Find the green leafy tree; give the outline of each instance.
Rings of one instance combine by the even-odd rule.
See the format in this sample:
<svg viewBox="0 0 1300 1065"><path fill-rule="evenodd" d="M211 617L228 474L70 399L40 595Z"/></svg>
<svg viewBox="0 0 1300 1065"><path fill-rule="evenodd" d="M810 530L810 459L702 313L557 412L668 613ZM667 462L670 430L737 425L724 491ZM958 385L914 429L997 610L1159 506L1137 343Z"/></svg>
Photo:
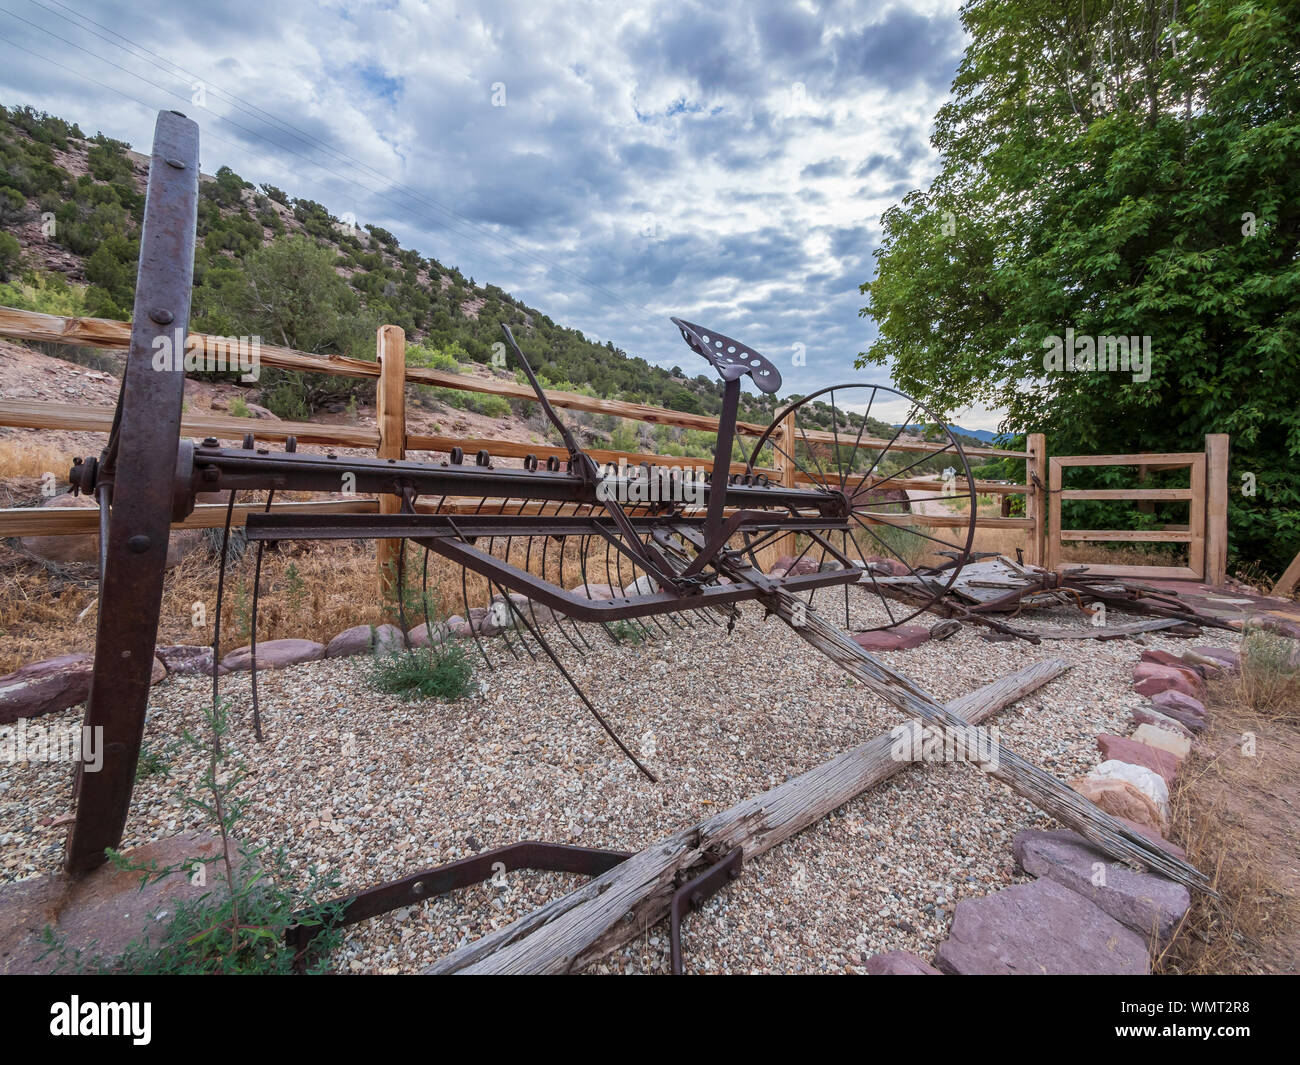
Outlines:
<svg viewBox="0 0 1300 1065"><path fill-rule="evenodd" d="M913 192L885 214L876 278L862 287L880 336L856 364L889 364L899 385L946 414L978 402L1007 410L1006 428L1046 432L1055 454L1199 450L1208 431L1232 434L1232 486L1253 474L1258 495L1231 492L1230 522L1235 553L1277 570L1300 548L1300 180L1300 19L1284 0L1196 0L1176 7L1125 0L1094 6L1064 0L971 0L961 14L972 39L932 135L943 168L928 190ZM1125 372L1049 372L1044 360L1068 328L1088 337L1150 337L1151 366Z"/></svg>

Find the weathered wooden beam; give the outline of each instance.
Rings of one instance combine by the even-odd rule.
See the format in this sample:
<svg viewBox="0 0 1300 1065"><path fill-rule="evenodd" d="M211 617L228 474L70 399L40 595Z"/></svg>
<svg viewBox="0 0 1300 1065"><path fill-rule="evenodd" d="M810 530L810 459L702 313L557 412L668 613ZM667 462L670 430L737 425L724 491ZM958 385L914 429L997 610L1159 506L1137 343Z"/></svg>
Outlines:
<svg viewBox="0 0 1300 1065"><path fill-rule="evenodd" d="M755 859L912 763L894 758L896 735L887 732L769 790L659 842L565 896L548 903L510 925L469 944L431 966L427 973L549 973L577 971L666 917L679 875L705 866L713 856L741 847L746 861ZM1071 668L1063 659L1038 661L948 704L948 710L974 725Z"/></svg>
<svg viewBox="0 0 1300 1065"><path fill-rule="evenodd" d="M1060 781L1005 747L999 746L996 763L977 763L978 768L1005 784L1041 810L1077 832L1114 859L1146 867L1188 887L1213 894L1205 874L1161 848L1122 821L1106 813ZM840 630L826 621L800 598L775 587L758 601L786 621L797 633L851 675L897 707L931 725L946 729L961 741L962 750L980 751L979 739L960 718L947 710L916 684L885 666ZM762 585L767 579L752 569L723 566L733 578Z"/></svg>

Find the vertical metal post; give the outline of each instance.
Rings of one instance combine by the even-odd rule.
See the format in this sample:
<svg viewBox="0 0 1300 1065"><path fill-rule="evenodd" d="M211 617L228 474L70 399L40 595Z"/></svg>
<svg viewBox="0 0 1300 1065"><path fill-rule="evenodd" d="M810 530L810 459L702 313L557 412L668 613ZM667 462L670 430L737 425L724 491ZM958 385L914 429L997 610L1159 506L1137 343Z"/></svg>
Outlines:
<svg viewBox="0 0 1300 1065"><path fill-rule="evenodd" d="M740 384L738 377L726 381L715 450L715 455L706 520L706 543L721 530L727 493L726 489L730 474L732 445L739 402Z"/></svg>

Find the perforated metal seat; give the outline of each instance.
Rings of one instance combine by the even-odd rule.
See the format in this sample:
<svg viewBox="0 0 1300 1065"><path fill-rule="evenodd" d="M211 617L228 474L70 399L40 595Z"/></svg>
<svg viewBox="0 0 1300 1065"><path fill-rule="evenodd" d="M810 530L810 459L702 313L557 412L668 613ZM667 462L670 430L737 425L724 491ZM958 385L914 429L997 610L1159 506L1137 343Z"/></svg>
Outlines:
<svg viewBox="0 0 1300 1065"><path fill-rule="evenodd" d="M768 394L774 394L781 388L782 378L775 366L758 352L736 340L701 326L673 317L672 322L677 326L688 345L712 364L724 381L735 380L748 373L759 390Z"/></svg>

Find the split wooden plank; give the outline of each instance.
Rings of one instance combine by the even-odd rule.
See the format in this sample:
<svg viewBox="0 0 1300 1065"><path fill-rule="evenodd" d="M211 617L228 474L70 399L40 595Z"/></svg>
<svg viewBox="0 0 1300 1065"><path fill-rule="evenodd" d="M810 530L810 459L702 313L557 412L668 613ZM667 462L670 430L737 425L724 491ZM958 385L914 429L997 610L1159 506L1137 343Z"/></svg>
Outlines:
<svg viewBox="0 0 1300 1065"><path fill-rule="evenodd" d="M893 732L881 735L771 789L653 845L572 892L436 962L426 973L549 973L578 971L666 917L679 874L698 870L709 858L740 846L748 863L911 764L893 757L897 737ZM1071 666L1060 658L1035 662L947 705L953 713L974 725L1066 672Z"/></svg>

